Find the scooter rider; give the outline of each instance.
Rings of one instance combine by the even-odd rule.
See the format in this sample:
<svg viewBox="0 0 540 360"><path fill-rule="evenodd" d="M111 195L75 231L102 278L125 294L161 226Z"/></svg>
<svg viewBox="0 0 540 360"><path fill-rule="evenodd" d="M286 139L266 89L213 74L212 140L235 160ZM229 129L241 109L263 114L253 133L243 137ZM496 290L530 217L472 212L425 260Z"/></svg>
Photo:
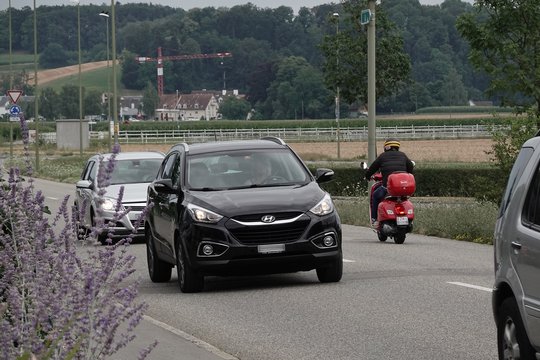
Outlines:
<svg viewBox="0 0 540 360"><path fill-rule="evenodd" d="M370 180L371 176L378 171L380 171L383 177L381 186L376 189L373 194L371 213L372 220L371 218L372 225L376 226L377 216L377 212L378 206L381 201L386 195L387 191L386 187L388 177L391 173L399 171L404 171L409 173L413 172L414 165L404 152L400 151L399 152L400 144L399 140L391 138L386 140L384 144L384 152L380 154L367 170L365 174L365 179Z"/></svg>

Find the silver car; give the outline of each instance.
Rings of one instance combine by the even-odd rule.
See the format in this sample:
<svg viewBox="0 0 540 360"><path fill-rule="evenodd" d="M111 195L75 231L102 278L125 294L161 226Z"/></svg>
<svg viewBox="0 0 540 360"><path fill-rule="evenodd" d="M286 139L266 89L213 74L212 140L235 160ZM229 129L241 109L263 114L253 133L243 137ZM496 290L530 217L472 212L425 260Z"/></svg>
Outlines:
<svg viewBox="0 0 540 360"><path fill-rule="evenodd" d="M101 162L104 170L112 154L94 155L88 160L79 180L76 184L75 206L80 220L79 236L86 236L92 228L99 224L98 220L103 219L104 229L98 236L98 240L104 245L107 241L109 231L113 237L124 237L131 234L135 237L144 235L144 221L140 222L139 227L135 227L142 211L146 205L146 196L148 184L153 181L165 155L159 152L126 152L117 154L115 167L110 180L110 184L105 189L105 194L99 200L98 170ZM123 186L122 202L120 212L124 212L129 209L126 215L116 219L118 216L116 210L119 194ZM109 224L113 220L116 224Z"/></svg>
<svg viewBox="0 0 540 360"><path fill-rule="evenodd" d="M501 205L494 233L495 283L492 299L494 317L496 322L499 359L540 359L540 131L535 137L525 142L512 169Z"/></svg>

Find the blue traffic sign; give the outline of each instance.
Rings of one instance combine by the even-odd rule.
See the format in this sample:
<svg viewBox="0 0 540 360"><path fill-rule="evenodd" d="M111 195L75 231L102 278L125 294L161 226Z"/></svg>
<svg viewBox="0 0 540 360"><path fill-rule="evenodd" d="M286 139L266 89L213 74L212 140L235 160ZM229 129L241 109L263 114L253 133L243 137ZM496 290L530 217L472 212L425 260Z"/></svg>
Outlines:
<svg viewBox="0 0 540 360"><path fill-rule="evenodd" d="M16 116L20 114L21 112L21 108L19 106L15 105L14 105L10 108L9 112L10 110L10 115L12 115Z"/></svg>

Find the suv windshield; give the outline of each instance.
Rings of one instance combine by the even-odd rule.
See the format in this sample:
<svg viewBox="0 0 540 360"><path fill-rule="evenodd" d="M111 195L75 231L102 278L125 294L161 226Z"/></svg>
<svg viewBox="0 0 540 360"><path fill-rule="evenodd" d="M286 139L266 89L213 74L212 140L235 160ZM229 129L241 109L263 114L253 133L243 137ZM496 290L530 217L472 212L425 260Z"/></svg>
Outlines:
<svg viewBox="0 0 540 360"><path fill-rule="evenodd" d="M303 185L310 181L310 176L304 167L290 151L282 150L251 150L249 151L233 151L212 153L189 156L187 160L187 184L190 189L214 190L268 186Z"/></svg>
<svg viewBox="0 0 540 360"><path fill-rule="evenodd" d="M112 185L118 184L141 183L148 183L154 180L162 161L159 157L155 159L141 159L121 160L117 160L114 171L113 171L110 183ZM107 166L108 162L104 162L104 166Z"/></svg>

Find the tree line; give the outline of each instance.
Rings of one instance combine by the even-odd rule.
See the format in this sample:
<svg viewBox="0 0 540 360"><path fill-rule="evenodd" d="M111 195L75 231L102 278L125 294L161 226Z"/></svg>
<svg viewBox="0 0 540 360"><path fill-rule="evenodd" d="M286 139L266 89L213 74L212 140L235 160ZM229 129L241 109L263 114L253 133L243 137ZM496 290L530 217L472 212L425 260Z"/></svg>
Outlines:
<svg viewBox="0 0 540 360"><path fill-rule="evenodd" d="M232 58L170 61L164 63L164 93L188 93L193 90L237 89L247 98L226 104L236 116L245 118L245 110L249 108L253 119L285 119L332 118L335 113L335 90L338 85L342 91L341 115L347 116L350 106L362 106L366 101L366 29L359 24L359 13L368 3L344 1L339 4L330 3L310 8L302 7L296 15L290 7L260 8L250 3L231 7L209 7L186 10L151 4L116 4L117 47L122 64L122 83L126 88L148 92L148 84L156 88L156 63L138 64L136 56L157 57L157 48L161 47L165 56L169 55L232 52ZM439 6L422 6L418 0L386 0L377 7L377 113L411 112L424 107L467 104L469 99L485 99L490 77L483 71L477 71L469 61L469 45L455 27L459 16L475 12L471 4L457 0L446 0ZM37 8L38 46L41 69L76 64L78 60L77 43L77 7L65 6L41 6ZM80 5L82 62L106 60L106 19L98 14L111 10L106 6ZM14 51L33 52L33 8L11 9L12 25L12 44ZM0 50L6 52L9 39L7 26L0 27ZM7 24L8 10L0 12L0 23ZM1 85L6 90L6 81L4 76ZM499 98L492 95L491 100L498 102Z"/></svg>

